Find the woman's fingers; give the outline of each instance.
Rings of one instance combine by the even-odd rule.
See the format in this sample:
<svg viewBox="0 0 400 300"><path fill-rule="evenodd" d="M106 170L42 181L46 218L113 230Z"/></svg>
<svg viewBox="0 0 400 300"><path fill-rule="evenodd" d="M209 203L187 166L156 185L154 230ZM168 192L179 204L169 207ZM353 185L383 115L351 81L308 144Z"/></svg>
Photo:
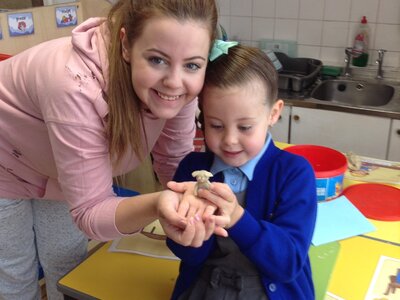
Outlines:
<svg viewBox="0 0 400 300"><path fill-rule="evenodd" d="M170 181L167 183L167 187L175 192L182 193L184 193L187 189L185 183L179 183L174 181Z"/></svg>
<svg viewBox="0 0 400 300"><path fill-rule="evenodd" d="M193 218L193 219L195 227L195 233L192 240L191 245L193 247L200 247L206 239L205 238L206 232L205 225L200 218L195 218L197 217Z"/></svg>

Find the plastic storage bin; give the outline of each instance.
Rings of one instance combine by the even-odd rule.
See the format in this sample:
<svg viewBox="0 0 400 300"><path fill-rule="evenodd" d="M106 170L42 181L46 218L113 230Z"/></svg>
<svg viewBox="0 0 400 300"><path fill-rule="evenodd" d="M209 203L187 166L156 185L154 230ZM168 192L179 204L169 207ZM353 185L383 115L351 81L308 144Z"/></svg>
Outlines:
<svg viewBox="0 0 400 300"><path fill-rule="evenodd" d="M343 184L344 174L347 169L347 158L340 152L328 147L313 145L296 145L285 148L288 152L302 156L307 159L313 168L316 177L317 199L319 201L329 200L335 198L340 195L343 189Z"/></svg>

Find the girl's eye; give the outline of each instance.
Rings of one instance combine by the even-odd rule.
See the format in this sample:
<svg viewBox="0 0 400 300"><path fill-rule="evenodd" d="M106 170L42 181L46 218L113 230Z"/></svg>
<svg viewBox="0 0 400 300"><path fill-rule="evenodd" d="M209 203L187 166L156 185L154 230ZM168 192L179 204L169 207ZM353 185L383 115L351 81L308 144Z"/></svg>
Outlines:
<svg viewBox="0 0 400 300"><path fill-rule="evenodd" d="M222 125L212 124L210 124L210 127L214 129L221 129L222 127Z"/></svg>
<svg viewBox="0 0 400 300"><path fill-rule="evenodd" d="M196 71L200 69L201 68L200 65L193 63L188 63L186 66L186 68L190 71Z"/></svg>
<svg viewBox="0 0 400 300"><path fill-rule="evenodd" d="M251 130L252 126L248 125L246 126L240 126L238 127L240 131L247 131Z"/></svg>
<svg viewBox="0 0 400 300"><path fill-rule="evenodd" d="M149 59L148 59L151 63L155 65L166 64L166 62L162 58L154 56L155 57L149 57Z"/></svg>

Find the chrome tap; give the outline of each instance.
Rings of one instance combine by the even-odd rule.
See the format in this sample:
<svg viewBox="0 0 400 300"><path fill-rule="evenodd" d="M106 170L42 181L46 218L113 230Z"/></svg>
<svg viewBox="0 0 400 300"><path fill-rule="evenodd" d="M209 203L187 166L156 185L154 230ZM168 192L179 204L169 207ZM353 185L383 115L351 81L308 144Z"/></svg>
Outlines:
<svg viewBox="0 0 400 300"><path fill-rule="evenodd" d="M345 50L345 55L346 53L345 60L344 60L346 64L345 67L343 74L346 77L351 77L351 70L350 65L351 59L353 55L353 48L349 47L346 47Z"/></svg>
<svg viewBox="0 0 400 300"><path fill-rule="evenodd" d="M383 63L384 53L387 51L383 49L379 49L378 52L378 57L376 61L376 64L378 64L378 66L376 78L379 79L383 79L383 72L382 67Z"/></svg>

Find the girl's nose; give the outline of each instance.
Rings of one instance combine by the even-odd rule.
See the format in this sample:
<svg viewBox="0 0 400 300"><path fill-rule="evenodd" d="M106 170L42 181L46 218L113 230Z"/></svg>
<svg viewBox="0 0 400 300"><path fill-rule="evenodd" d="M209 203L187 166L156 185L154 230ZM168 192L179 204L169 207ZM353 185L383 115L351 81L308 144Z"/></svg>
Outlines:
<svg viewBox="0 0 400 300"><path fill-rule="evenodd" d="M167 87L172 88L180 88L182 85L182 75L180 70L178 69L180 68L170 68L165 75L163 80L163 84Z"/></svg>
<svg viewBox="0 0 400 300"><path fill-rule="evenodd" d="M223 141L226 145L230 145L238 143L237 142L237 136L233 130L227 130L224 135L223 137Z"/></svg>

